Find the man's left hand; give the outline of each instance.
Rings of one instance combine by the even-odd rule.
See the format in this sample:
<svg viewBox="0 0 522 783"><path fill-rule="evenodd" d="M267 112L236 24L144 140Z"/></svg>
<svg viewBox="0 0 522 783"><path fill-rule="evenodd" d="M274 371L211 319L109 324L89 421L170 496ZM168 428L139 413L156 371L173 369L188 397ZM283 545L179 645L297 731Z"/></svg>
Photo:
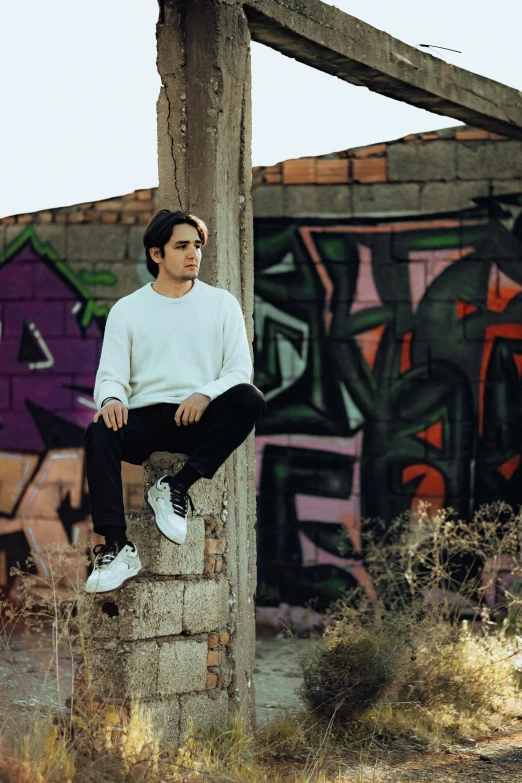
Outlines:
<svg viewBox="0 0 522 783"><path fill-rule="evenodd" d="M198 393L194 393L180 404L174 418L174 420L177 426L188 425L199 421L211 401L209 397L203 394Z"/></svg>

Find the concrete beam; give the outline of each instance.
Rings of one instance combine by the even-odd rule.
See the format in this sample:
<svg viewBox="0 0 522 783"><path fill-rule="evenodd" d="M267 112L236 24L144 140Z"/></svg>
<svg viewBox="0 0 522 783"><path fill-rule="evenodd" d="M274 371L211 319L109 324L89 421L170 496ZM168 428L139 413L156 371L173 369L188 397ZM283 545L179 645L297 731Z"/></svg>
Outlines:
<svg viewBox="0 0 522 783"><path fill-rule="evenodd" d="M520 91L447 63L415 48L319 0L242 0L249 23L252 39L312 67L351 83L438 114L458 119L468 124L517 139L522 139L522 95Z"/></svg>

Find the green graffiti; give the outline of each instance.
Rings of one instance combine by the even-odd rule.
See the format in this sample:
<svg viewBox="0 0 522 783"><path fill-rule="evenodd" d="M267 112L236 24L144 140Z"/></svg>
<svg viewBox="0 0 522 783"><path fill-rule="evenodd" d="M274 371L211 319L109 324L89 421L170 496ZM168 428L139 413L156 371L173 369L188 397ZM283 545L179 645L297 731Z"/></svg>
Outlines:
<svg viewBox="0 0 522 783"><path fill-rule="evenodd" d="M107 318L110 309L105 305L100 305L95 301L79 276L72 271L67 262L60 258L51 244L40 239L34 226L27 226L8 244L0 255L0 267L10 261L26 244L30 244L36 254L54 268L77 294L85 300L85 305L82 315L80 324L83 328L87 328L94 318L100 317Z"/></svg>
<svg viewBox="0 0 522 783"><path fill-rule="evenodd" d="M116 285L118 279L113 272L107 270L97 271L83 269L78 272L79 277L84 284L91 286L95 285L110 286Z"/></svg>

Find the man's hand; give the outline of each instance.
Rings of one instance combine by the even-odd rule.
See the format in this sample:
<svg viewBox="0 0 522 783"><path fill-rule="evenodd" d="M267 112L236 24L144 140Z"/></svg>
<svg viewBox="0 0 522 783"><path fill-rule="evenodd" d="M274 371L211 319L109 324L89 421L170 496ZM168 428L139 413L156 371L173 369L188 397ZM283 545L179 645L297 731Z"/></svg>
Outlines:
<svg viewBox="0 0 522 783"><path fill-rule="evenodd" d="M116 431L124 425L127 424L128 418L128 410L119 400L114 400L109 402L94 416L93 420L95 424L101 416L102 417L107 427Z"/></svg>
<svg viewBox="0 0 522 783"><path fill-rule="evenodd" d="M198 393L194 393L180 404L174 418L176 425L180 427L182 423L185 426L199 421L210 402L210 398L206 395Z"/></svg>

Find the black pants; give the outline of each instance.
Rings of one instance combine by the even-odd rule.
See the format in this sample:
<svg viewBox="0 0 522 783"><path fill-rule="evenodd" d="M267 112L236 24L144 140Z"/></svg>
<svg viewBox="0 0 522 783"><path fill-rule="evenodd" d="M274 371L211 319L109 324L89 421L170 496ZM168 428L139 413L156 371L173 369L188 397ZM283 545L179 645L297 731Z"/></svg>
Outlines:
<svg viewBox="0 0 522 783"><path fill-rule="evenodd" d="M173 419L179 405L171 404L158 404L128 411L128 423L116 431L106 425L102 418L90 424L85 432L87 477L90 495L91 511L95 532L103 535L106 527L119 527L125 532L126 524L124 512L121 461L140 465L155 451L189 454L188 463L207 478L211 478L232 452L246 439L258 420L267 411L262 393L252 384L239 384L211 401L199 422L177 426Z"/></svg>

